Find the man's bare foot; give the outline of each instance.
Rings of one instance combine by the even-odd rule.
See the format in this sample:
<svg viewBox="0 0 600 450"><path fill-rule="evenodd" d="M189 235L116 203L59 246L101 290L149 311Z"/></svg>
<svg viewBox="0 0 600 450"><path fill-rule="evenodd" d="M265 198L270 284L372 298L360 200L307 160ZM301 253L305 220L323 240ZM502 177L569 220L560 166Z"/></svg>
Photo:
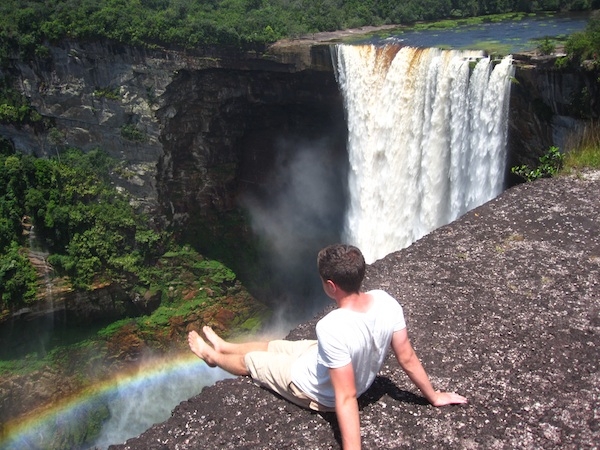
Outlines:
<svg viewBox="0 0 600 450"><path fill-rule="evenodd" d="M216 334L212 328L208 326L204 326L202 330L204 334L208 340L213 346L216 352L226 353L225 345L226 343L221 337Z"/></svg>
<svg viewBox="0 0 600 450"><path fill-rule="evenodd" d="M193 353L201 359L205 361L208 366L212 367L216 367L216 364L211 356L211 352L215 352L199 335L196 331L191 331L188 335L188 342L189 346Z"/></svg>

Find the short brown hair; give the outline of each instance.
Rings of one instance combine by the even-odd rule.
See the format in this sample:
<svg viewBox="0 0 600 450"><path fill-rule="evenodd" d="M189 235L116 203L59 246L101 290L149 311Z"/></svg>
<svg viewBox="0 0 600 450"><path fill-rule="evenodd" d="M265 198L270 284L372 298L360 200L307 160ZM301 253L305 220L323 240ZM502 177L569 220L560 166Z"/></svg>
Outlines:
<svg viewBox="0 0 600 450"><path fill-rule="evenodd" d="M331 280L344 291L351 293L359 292L365 273L366 264L361 251L355 246L344 244L335 244L323 248L318 254L317 263L319 274L324 281Z"/></svg>

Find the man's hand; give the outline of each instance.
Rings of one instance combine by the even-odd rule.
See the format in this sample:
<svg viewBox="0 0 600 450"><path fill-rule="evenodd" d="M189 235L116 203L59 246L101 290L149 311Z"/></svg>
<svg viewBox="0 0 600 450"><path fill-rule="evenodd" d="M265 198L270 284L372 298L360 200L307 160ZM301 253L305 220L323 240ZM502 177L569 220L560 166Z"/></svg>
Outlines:
<svg viewBox="0 0 600 450"><path fill-rule="evenodd" d="M463 404L468 402L467 398L456 393L442 392L436 391L433 398L429 401L432 405L437 407L454 404Z"/></svg>

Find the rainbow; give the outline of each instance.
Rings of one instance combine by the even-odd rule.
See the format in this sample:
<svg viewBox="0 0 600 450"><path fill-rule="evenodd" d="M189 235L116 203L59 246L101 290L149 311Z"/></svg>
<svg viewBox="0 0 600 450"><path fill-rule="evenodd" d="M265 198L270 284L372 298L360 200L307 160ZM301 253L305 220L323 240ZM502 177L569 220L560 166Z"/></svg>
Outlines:
<svg viewBox="0 0 600 450"><path fill-rule="evenodd" d="M131 437L138 435L154 423L166 420L170 415L172 408L182 401L199 393L202 388L213 384L217 381L232 376L219 369L210 368L202 361L190 353L167 358L146 360L133 369L115 375L111 378L50 406L37 411L26 417L13 420L5 425L0 440L0 450L28 450L47 449L51 445L58 446L53 448L75 448L82 442L73 442L73 433L81 435L76 429L78 424L88 421L99 405L105 404L106 420L95 442L84 442L88 447L94 445L98 448L105 448L112 444L120 443Z"/></svg>

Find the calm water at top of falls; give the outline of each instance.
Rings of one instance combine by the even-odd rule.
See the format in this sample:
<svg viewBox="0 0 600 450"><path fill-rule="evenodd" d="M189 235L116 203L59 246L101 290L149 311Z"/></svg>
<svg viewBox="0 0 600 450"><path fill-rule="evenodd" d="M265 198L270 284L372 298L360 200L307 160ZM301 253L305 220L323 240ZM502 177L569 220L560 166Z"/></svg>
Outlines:
<svg viewBox="0 0 600 450"><path fill-rule="evenodd" d="M588 13L575 15L553 16L533 16L522 19L472 25L461 25L453 28L421 30L409 30L391 36L371 38L367 41L356 43L371 43L375 44L394 43L417 47L437 47L461 49L469 49L475 45L479 48L484 44L489 43L509 45L509 53L515 53L534 50L539 44L539 40L548 37L566 36L584 30L589 17Z"/></svg>

